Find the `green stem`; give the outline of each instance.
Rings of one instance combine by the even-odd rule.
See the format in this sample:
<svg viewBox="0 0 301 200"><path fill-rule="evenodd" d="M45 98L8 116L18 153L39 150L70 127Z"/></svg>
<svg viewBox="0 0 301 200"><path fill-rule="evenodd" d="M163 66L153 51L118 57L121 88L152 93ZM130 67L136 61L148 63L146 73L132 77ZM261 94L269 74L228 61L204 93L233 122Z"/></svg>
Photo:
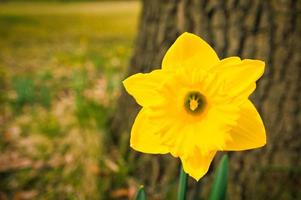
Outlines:
<svg viewBox="0 0 301 200"><path fill-rule="evenodd" d="M135 200L146 200L146 195L144 189L143 185L142 187L141 185L137 193L136 198Z"/></svg>
<svg viewBox="0 0 301 200"><path fill-rule="evenodd" d="M186 191L187 179L187 175L184 171L182 166L181 168L180 173L179 183L178 194L178 200L185 200L186 198Z"/></svg>

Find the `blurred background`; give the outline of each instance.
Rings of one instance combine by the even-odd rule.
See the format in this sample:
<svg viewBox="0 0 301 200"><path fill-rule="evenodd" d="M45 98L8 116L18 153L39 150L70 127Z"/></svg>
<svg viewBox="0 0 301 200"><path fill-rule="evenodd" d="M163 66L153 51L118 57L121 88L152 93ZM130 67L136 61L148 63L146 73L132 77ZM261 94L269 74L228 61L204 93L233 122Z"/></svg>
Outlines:
<svg viewBox="0 0 301 200"><path fill-rule="evenodd" d="M244 58L260 59L266 61L266 70L262 79L258 82L256 91L251 97L262 116L266 126L268 141L266 147L255 150L230 153L230 170L228 192L228 199L248 199L253 200L270 199L301 200L301 140L300 136L301 116L300 108L301 104L301 46L300 42L301 28L301 0L275 0L271 1L251 0L172 0L168 1L156 0L131 1L37 0L0 0L0 200L53 199L133 199L140 184L145 185L149 199L176 199L177 180L180 162L168 155L148 155L135 152L129 147L129 136L131 125L139 107L121 86L121 80L128 75L139 72L147 72L159 67L163 56L169 47L180 34L186 31L198 34L214 47L220 57L237 56ZM215 159L207 175L198 182L189 178L188 189L188 199L207 199L212 181L212 174L220 157L220 153Z"/></svg>
<svg viewBox="0 0 301 200"><path fill-rule="evenodd" d="M95 2L77 1L22 1L1 1L0 6L0 83L1 90L0 129L0 199L102 199L126 197L132 197L136 187L135 183L129 185L135 187L133 191L129 191L127 174L128 166L124 164L123 158L114 152L107 152L106 147L107 133L105 124L109 115L113 110L120 92L120 84L121 76L125 71L133 45L133 41L136 34L140 2L100 1ZM129 148L127 143L123 148Z"/></svg>

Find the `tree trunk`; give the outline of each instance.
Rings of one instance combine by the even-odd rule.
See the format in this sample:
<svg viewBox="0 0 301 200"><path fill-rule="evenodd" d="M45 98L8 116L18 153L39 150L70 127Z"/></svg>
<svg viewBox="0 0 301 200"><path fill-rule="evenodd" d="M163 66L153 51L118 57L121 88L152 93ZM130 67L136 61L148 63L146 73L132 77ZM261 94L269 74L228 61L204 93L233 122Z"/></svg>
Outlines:
<svg viewBox="0 0 301 200"><path fill-rule="evenodd" d="M202 37L217 51L220 58L238 55L242 58L260 59L266 61L266 70L264 76L258 83L256 91L251 98L262 115L267 131L267 144L264 148L242 152L231 153L230 181L228 191L229 199L301 199L301 116L300 108L301 104L301 50L300 38L301 34L301 0L273 0L269 1L255 0L171 0L167 1L157 0L144 0L138 36L135 49L129 67L127 76L139 72L147 72L160 67L162 58L169 47L182 32L186 31L194 33ZM113 121L112 126L116 141L124 131L129 136L130 128L139 108L130 95L122 91L117 108L117 113ZM162 183L175 181L177 177L175 159L165 158L161 156L148 156L144 154L138 158L147 157L147 162L153 166L150 173L158 172L154 181ZM208 192L208 183L211 179L210 174L202 180L202 196L206 196ZM162 173L169 173L173 174L172 178L161 178ZM145 162L137 162L137 168L143 169ZM169 192L161 188L160 192L165 195ZM145 172L141 176L147 179ZM158 190L159 185L151 189Z"/></svg>

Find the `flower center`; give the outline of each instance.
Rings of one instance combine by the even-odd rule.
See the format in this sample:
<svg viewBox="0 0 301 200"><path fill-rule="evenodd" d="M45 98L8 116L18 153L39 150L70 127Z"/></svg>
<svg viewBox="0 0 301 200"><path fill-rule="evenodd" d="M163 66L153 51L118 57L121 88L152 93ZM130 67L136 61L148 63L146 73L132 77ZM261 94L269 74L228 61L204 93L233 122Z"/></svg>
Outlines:
<svg viewBox="0 0 301 200"><path fill-rule="evenodd" d="M204 110L206 103L205 97L199 92L194 91L189 93L188 94L185 99L184 104L184 105L186 109L189 113L195 114L199 113Z"/></svg>

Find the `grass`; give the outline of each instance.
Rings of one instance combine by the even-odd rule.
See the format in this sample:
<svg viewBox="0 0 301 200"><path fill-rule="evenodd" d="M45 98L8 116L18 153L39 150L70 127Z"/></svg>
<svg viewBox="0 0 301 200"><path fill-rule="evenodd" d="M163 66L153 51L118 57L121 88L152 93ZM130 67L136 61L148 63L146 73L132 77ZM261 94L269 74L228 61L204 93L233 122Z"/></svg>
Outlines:
<svg viewBox="0 0 301 200"><path fill-rule="evenodd" d="M126 168L120 167L124 162L121 157L112 153L106 154L106 132L104 124L108 115L112 110L119 94L120 81L128 62L137 28L137 22L140 6L139 2L61 3L10 3L0 4L0 88L1 92L0 101L0 124L0 198L25 199L91 199L130 198L133 194L126 188L131 188L128 183Z"/></svg>

